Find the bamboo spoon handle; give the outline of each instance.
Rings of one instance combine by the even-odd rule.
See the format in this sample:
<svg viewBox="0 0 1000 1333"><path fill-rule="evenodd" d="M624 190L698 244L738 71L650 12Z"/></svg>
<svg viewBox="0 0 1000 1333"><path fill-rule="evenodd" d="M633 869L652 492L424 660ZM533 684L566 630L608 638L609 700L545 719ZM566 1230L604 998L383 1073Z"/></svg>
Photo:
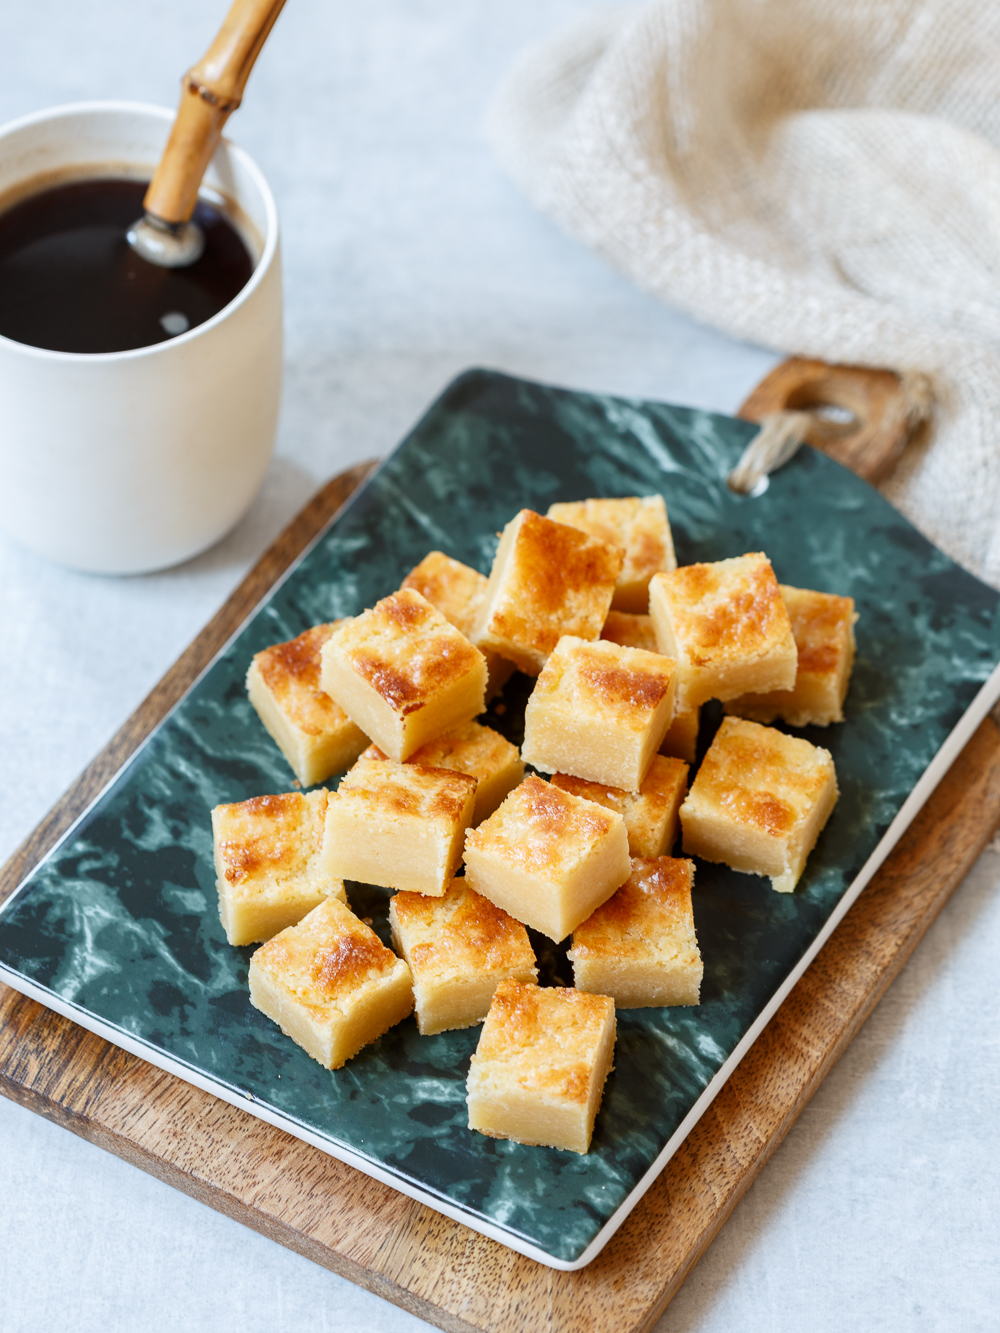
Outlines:
<svg viewBox="0 0 1000 1333"><path fill-rule="evenodd" d="M229 115L239 106L249 74L286 0L235 0L205 57L184 76L179 109L166 147L143 201L147 213L174 226L188 221L194 211L201 180L217 146Z"/></svg>

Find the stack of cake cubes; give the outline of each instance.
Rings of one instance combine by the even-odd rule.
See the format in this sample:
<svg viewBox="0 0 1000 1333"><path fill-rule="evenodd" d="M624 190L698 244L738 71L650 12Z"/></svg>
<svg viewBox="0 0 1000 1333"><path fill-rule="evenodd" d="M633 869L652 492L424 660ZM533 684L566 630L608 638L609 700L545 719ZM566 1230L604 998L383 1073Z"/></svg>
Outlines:
<svg viewBox="0 0 1000 1333"><path fill-rule="evenodd" d="M825 726L842 719L854 650L852 599L780 586L765 554L677 568L665 502L654 496L558 503L544 516L525 509L506 524L489 578L440 552L430 552L390 595L352 619L320 625L255 655L246 679L250 700L304 788L346 771L336 788L261 796L212 811L220 914L231 945L257 944L249 970L250 1000L320 1063L335 1070L413 1011L423 1036L484 1023L468 1076L469 1129L526 1143L587 1152L613 1056L616 1008L698 1004L703 970L693 916L694 856L769 878L775 890L791 892L838 796L830 753L766 723ZM533 678L520 749L477 719L516 669ZM390 949L348 906L345 879L392 889ZM541 986L528 928L568 947L574 987ZM688 790L703 706L721 700L726 714ZM671 856L680 835L686 858Z"/></svg>

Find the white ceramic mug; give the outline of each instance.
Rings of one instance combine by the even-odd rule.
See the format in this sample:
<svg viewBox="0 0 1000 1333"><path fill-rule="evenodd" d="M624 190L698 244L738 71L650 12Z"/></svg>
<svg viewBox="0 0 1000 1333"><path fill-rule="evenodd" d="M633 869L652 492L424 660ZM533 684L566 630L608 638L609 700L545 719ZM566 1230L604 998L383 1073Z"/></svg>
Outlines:
<svg viewBox="0 0 1000 1333"><path fill-rule="evenodd" d="M68 566L99 573L142 573L183 561L214 543L244 515L264 479L276 431L282 372L282 299L278 221L275 200L260 170L244 151L223 139L203 183L232 204L231 214L256 263L251 279L234 300L210 320L166 342L118 353L78 354L39 349L0 336L0 526L29 547ZM166 141L174 112L146 105L106 102L68 106L29 116L0 129L0 208L50 183L87 177L128 176L149 178Z"/></svg>

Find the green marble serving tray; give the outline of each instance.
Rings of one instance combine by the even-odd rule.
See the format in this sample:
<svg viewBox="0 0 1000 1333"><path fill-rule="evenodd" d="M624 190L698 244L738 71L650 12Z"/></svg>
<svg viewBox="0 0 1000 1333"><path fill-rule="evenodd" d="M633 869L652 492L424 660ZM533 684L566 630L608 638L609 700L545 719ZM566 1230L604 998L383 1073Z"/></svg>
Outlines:
<svg viewBox="0 0 1000 1333"><path fill-rule="evenodd" d="M96 802L0 911L0 978L119 1045L298 1136L481 1232L551 1266L573 1270L593 1258L664 1165L1000 693L1000 597L936 550L869 486L819 453L804 448L755 499L730 493L725 479L756 427L704 411L554 389L481 370L461 376L289 573ZM680 564L766 550L782 583L853 595L859 611L857 658L844 725L801 733L832 750L842 795L795 894L779 895L762 879L698 863L694 918L706 968L700 1007L620 1011L616 1054L590 1152L583 1156L488 1139L466 1128L465 1077L479 1029L422 1038L408 1019L336 1072L326 1072L248 1003L247 970L251 950L228 946L217 913L209 813L214 804L289 789L292 775L247 702L243 681L252 653L320 621L356 614L396 587L410 568L434 547L488 572L500 528L522 506L544 511L551 501L657 492L666 496ZM518 675L486 719L517 741L530 682ZM386 937L386 890L349 883L349 902ZM570 983L564 952L536 938L544 981ZM708 707L700 741L703 750L718 719Z"/></svg>

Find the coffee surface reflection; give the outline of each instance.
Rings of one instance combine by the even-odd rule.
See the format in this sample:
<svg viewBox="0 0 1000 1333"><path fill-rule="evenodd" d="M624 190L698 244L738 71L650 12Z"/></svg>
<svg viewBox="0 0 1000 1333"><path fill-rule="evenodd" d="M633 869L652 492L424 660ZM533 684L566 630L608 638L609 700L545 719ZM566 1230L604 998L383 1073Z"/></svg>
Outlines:
<svg viewBox="0 0 1000 1333"><path fill-rule="evenodd" d="M255 264L233 223L222 210L201 199L194 214L207 239L203 256L187 269L168 269L149 264L130 249L125 232L143 212L144 181L101 178L60 184L24 198L0 215L0 336L40 348L71 353L110 353L144 347L169 340L209 320L233 300L249 280Z"/></svg>

